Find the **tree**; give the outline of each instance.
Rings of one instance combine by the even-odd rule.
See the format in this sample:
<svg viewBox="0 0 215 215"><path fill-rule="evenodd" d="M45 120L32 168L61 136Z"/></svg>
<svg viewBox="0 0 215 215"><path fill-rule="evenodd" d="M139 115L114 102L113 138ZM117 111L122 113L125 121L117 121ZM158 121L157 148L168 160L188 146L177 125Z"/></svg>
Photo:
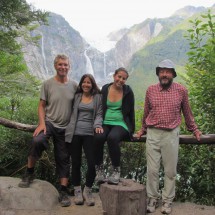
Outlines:
<svg viewBox="0 0 215 215"><path fill-rule="evenodd" d="M201 17L197 18L193 21L190 21L193 27L189 31L188 39L190 42L190 50L188 53L188 57L189 57L187 66L187 84L189 88L190 94L191 102L194 108L194 112L198 122L201 126L201 129L208 133L211 132L213 133L215 129L215 91L215 33L215 15L212 15L211 11L209 10L206 15L201 15Z"/></svg>
<svg viewBox="0 0 215 215"><path fill-rule="evenodd" d="M24 96L35 93L35 86L37 86L39 82L33 77L29 75L26 64L23 57L21 46L18 40L21 38L30 42L36 43L39 38L38 36L32 37L29 33L40 25L38 24L47 24L47 19L48 13L40 10L36 10L33 6L29 5L25 0L1 0L0 3L0 66L1 70L0 77L0 83L1 93L0 98L7 97L10 101L12 110L18 107Z"/></svg>
<svg viewBox="0 0 215 215"><path fill-rule="evenodd" d="M192 26L188 31L187 37L190 45L190 50L188 53L188 62L186 66L187 72L185 79L189 89L192 108L196 121L203 133L214 133L215 129L215 84L215 15L212 15L210 9L207 13L200 16L190 22ZM214 194L215 186L214 182L215 174L215 149L214 145L203 146L201 144L195 147L187 146L180 147L180 155L178 167L180 182L180 186L178 183L178 188L177 195L180 200L191 200L195 202L203 204L214 205L215 201Z"/></svg>
<svg viewBox="0 0 215 215"><path fill-rule="evenodd" d="M38 25L39 24L47 24L47 18L48 14L47 12L43 12L40 10L35 10L35 8L27 3L25 0L1 0L0 3L0 51L2 52L6 52L12 54L17 54L17 52L20 52L20 48L21 48L20 44L18 43L16 39L21 36L30 39L27 35L28 32L34 30ZM33 38L32 36L31 41L37 40L37 37Z"/></svg>

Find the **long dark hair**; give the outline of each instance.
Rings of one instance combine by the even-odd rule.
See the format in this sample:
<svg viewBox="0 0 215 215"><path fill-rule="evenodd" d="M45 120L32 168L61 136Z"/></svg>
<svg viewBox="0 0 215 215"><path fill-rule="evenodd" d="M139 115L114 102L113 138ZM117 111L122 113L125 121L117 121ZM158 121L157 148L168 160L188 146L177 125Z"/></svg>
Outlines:
<svg viewBox="0 0 215 215"><path fill-rule="evenodd" d="M95 80L93 76L92 75L87 73L88 74L84 74L81 78L79 83L78 88L76 93L83 93L82 86L82 82L83 84L84 79L88 77L90 80L92 84L92 88L90 92L92 96L93 95L97 94L101 93L101 92L98 86L97 85Z"/></svg>

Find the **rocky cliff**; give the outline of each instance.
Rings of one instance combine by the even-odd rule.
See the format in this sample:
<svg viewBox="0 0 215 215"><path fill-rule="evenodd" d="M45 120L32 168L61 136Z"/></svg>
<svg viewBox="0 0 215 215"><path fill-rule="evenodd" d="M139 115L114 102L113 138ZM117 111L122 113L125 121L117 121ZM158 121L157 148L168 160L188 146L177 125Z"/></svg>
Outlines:
<svg viewBox="0 0 215 215"><path fill-rule="evenodd" d="M53 60L56 55L60 53L66 54L70 57L72 66L72 71L70 74L71 77L78 81L84 73L92 73L100 85L112 79L112 75L115 69L122 66L128 68L134 55L134 54L141 50L155 38L159 37L161 35L165 36L166 33L171 31L172 28L181 23L185 19L198 12L205 10L203 7L197 8L189 6L179 10L169 18L161 19L148 19L139 24L134 25L129 29L122 29L117 32L110 33L109 37L113 40L118 40L115 47L108 51L103 53L96 49L90 46L80 34L79 32L72 28L69 24L62 16L52 13L50 14L48 26L41 26L36 30L32 32L33 36L38 35L41 37L37 46L24 42L23 43L24 56L28 66L30 73L42 79L46 79L54 74Z"/></svg>
<svg viewBox="0 0 215 215"><path fill-rule="evenodd" d="M56 55L63 53L69 56L71 60L71 65L72 67L70 75L72 77L76 80L79 80L82 75L86 73L92 73L98 79L104 79L104 69L105 55L89 45L81 36L79 32L72 28L69 24L62 16L52 13L51 12L49 19L49 26L41 26L36 30L32 32L32 36L40 35L40 38L38 46L22 41L23 45L24 57L28 66L30 73L36 76L41 79L46 79L54 74L55 72L53 64L53 61ZM109 68L107 64L106 68Z"/></svg>

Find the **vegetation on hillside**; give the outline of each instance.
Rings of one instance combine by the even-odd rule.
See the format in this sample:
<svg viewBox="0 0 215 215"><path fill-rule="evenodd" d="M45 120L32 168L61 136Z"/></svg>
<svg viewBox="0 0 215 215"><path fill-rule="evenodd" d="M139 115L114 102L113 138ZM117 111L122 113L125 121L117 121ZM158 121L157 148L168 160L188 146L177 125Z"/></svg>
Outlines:
<svg viewBox="0 0 215 215"><path fill-rule="evenodd" d="M187 37L190 46L190 50L188 53L188 63L186 64L187 72L186 76L184 77L190 92L190 100L192 105L193 113L200 128L205 133L215 133L215 63L215 18L214 11L208 11L208 13L196 18L195 20L191 20L192 27L188 31ZM209 203L215 206L215 197L214 195L215 185L214 181L215 177L215 145L208 146L194 146L196 147L185 146L181 147L181 155L178 168L183 170L183 184L182 182L183 189L178 188L178 192L182 198L187 199L185 198L193 199L201 203ZM187 192L184 192L186 188Z"/></svg>
<svg viewBox="0 0 215 215"><path fill-rule="evenodd" d="M19 42L21 38L29 42L36 44L39 38L36 35L35 37L29 36L31 31L37 28L41 24L47 24L47 19L48 13L37 10L23 0L0 0L0 66L1 70L0 75L0 87L1 91L0 98L0 117L2 117L24 123L31 124L37 124L37 108L39 95L38 86L40 85L40 81L33 77L28 73L28 69L23 58L22 48ZM21 174L21 169L24 168L24 164L27 160L27 152L29 141L31 138L32 134L18 131L0 126L0 149L1 153L0 160L0 171L3 176L16 176ZM55 172L53 168L51 172Z"/></svg>
<svg viewBox="0 0 215 215"><path fill-rule="evenodd" d="M136 100L143 101L147 87L152 84L158 81L157 77L155 73L155 67L163 60L168 58L172 60L176 65L177 73L185 73L185 69L184 67L188 59L187 53L189 50L189 42L184 36L191 25L188 18L183 21L179 18L174 17L166 19L154 19L154 25L160 23L162 26L162 30L159 35L153 38L139 51L133 55L129 68L132 73L128 81L134 91ZM180 82L184 82L179 75L174 81ZM139 81L136 81L137 77Z"/></svg>
<svg viewBox="0 0 215 215"><path fill-rule="evenodd" d="M28 73L26 65L23 58L22 48L19 42L20 38L27 40L32 43L36 43L39 38L37 36L33 37L29 37L29 33L36 28L37 28L40 23L47 24L47 18L48 14L39 10L35 10L31 5L27 4L25 0L1 0L0 3L0 69L1 67L0 79L1 97L3 96L10 97L12 103L19 97L28 94L31 90L32 94L35 90L36 80L31 77Z"/></svg>
<svg viewBox="0 0 215 215"><path fill-rule="evenodd" d="M209 11L208 14L200 16L202 18L198 18L191 22L193 28L189 30L189 34L188 38L190 42L190 51L188 52L189 60L187 67L188 72L186 78L187 85L189 86L190 94L194 108L195 113L198 117L198 121L200 122L202 128L207 132L214 132L215 126L215 88L215 25L215 15Z"/></svg>

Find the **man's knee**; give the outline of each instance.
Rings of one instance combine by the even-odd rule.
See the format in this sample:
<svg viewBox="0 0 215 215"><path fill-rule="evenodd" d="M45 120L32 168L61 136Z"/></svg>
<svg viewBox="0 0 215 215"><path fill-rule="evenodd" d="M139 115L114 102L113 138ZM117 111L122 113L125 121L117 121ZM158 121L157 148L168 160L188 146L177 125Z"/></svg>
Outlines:
<svg viewBox="0 0 215 215"><path fill-rule="evenodd" d="M177 171L175 170L170 170L172 171L168 170L170 171L165 171L165 175L170 179L172 180L176 178Z"/></svg>
<svg viewBox="0 0 215 215"><path fill-rule="evenodd" d="M41 132L39 135L33 137L32 142L34 144L40 144L41 142L45 142L46 141L46 137L45 137L44 133Z"/></svg>
<svg viewBox="0 0 215 215"><path fill-rule="evenodd" d="M159 169L155 168L147 168L147 175L150 177L158 177L159 175Z"/></svg>
<svg viewBox="0 0 215 215"><path fill-rule="evenodd" d="M34 136L30 144L29 149L29 155L34 157L37 158L37 159L41 157L43 151L47 149L48 147L48 143L46 139L44 138L39 137L41 136L36 136L35 138Z"/></svg>

